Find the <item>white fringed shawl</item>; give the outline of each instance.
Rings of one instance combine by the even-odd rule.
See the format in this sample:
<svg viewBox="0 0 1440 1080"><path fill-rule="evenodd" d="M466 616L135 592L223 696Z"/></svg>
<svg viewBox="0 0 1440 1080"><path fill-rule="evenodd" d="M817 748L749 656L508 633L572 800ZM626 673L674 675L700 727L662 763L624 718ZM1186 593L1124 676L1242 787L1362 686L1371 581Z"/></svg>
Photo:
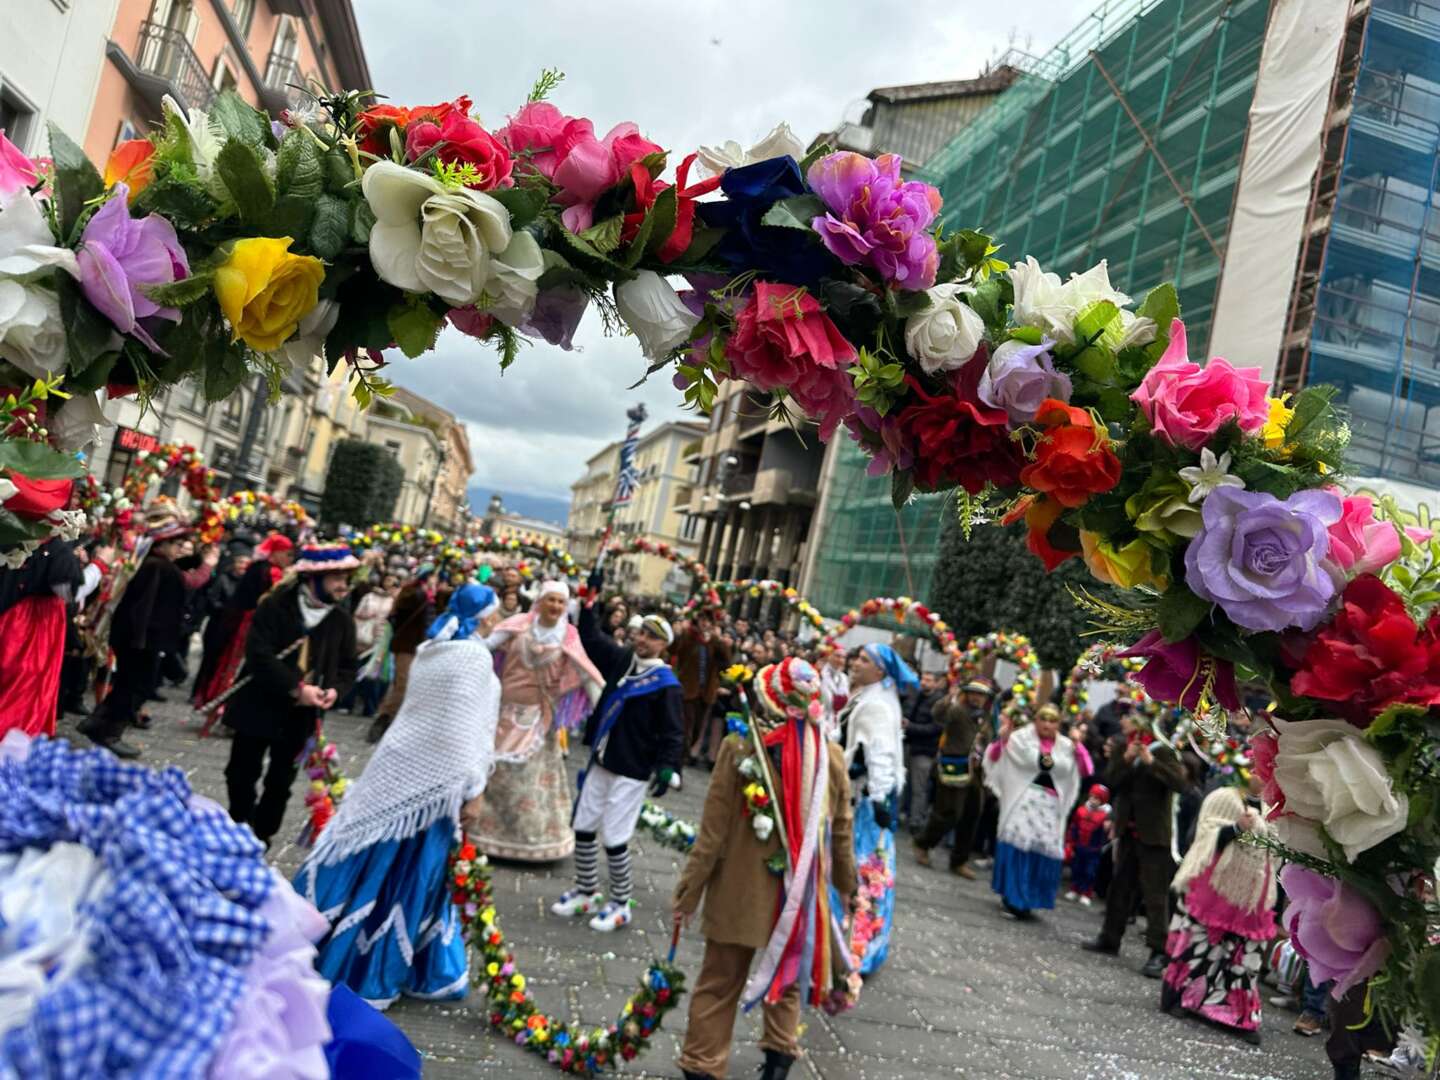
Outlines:
<svg viewBox="0 0 1440 1080"><path fill-rule="evenodd" d="M359 778L355 782L306 860L322 865L337 862L373 844L412 837L446 816L458 819L462 803L483 792L494 765L494 745L501 689L490 651L482 641L473 638L422 643L413 661L403 705Z"/></svg>
<svg viewBox="0 0 1440 1080"><path fill-rule="evenodd" d="M1214 868L1210 875L1210 886L1225 900L1245 911L1259 911L1273 906L1277 897L1273 861L1269 851L1241 841L1238 836L1216 857L1220 829L1233 825L1247 806L1238 788L1227 786L1216 789L1205 798L1199 811L1194 839L1172 880L1171 889L1180 894L1214 862ZM1253 831L1261 836L1271 831L1263 810L1257 811L1258 820Z"/></svg>
<svg viewBox="0 0 1440 1080"><path fill-rule="evenodd" d="M1001 800L998 830L1003 831L1021 801L1021 797L1035 781L1039 774L1040 740L1032 723L1012 731L1004 742L997 759L987 758L984 771L984 783ZM1067 736L1057 735L1053 741L1051 777L1056 789L1058 813L1059 844L1063 847L1066 824L1070 810L1077 803L1081 774L1074 744Z"/></svg>
<svg viewBox="0 0 1440 1080"><path fill-rule="evenodd" d="M899 795L904 783L902 763L903 756L902 711L895 687L887 681L865 685L856 691L844 711L846 726L846 743L845 756L847 767L852 764L860 747L864 747L868 795L871 800L881 800L891 794Z"/></svg>

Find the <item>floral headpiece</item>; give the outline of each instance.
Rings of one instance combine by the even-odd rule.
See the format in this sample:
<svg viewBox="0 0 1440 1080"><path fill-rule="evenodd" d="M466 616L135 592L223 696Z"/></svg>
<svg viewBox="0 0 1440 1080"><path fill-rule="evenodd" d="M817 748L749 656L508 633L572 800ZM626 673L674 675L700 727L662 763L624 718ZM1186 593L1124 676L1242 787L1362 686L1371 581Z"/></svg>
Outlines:
<svg viewBox="0 0 1440 1080"><path fill-rule="evenodd" d="M760 669L753 682L756 696L768 717L777 721L784 718L798 720L807 719L813 723L818 723L822 710L820 699L820 678L814 667L803 659L790 657L776 664L768 665Z"/></svg>

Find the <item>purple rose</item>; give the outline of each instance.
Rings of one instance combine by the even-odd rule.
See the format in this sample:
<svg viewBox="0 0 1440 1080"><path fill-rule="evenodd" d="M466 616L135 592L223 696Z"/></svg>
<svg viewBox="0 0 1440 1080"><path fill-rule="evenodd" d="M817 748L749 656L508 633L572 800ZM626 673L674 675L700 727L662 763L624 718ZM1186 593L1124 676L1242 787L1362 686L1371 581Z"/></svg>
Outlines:
<svg viewBox="0 0 1440 1080"><path fill-rule="evenodd" d="M1031 345L1012 339L1001 344L995 349L977 387L978 398L991 407L1005 410L1013 427L1033 421L1043 401L1050 398L1068 402L1073 389L1068 375L1055 371L1049 351L1054 342L1046 338L1040 345Z"/></svg>
<svg viewBox="0 0 1440 1080"><path fill-rule="evenodd" d="M1193 637L1177 643L1168 643L1158 631L1150 631L1130 648L1119 653L1120 657L1145 659L1146 665L1134 676L1150 697L1159 702L1177 704L1186 709L1195 709L1207 682L1216 701L1228 711L1241 708L1232 663L1204 654Z"/></svg>
<svg viewBox="0 0 1440 1080"><path fill-rule="evenodd" d="M530 315L519 328L523 332L538 335L552 345L556 345L567 351L572 349L574 335L588 304L588 296L576 286L566 285L543 289L538 293Z"/></svg>
<svg viewBox="0 0 1440 1080"><path fill-rule="evenodd" d="M899 155L885 154L873 160L855 152L836 152L819 159L807 172L806 180L831 213L813 218L811 223L829 251L847 265L865 264L874 267L886 281L908 290L929 289L935 282L939 264L935 240L928 230L943 204L938 189L916 181L901 181Z"/></svg>
<svg viewBox="0 0 1440 1080"><path fill-rule="evenodd" d="M1329 549L1328 528L1341 518L1341 500L1331 492L1314 490L1297 492L1283 502L1272 495L1221 486L1206 496L1202 511L1202 528L1186 550L1186 583L1195 594L1218 605L1237 626L1253 631L1278 631L1292 626L1308 632L1321 621L1336 593L1336 584L1324 561Z"/></svg>
<svg viewBox="0 0 1440 1080"><path fill-rule="evenodd" d="M178 322L181 314L176 308L160 306L144 293L143 286L173 283L190 275L188 260L171 223L154 213L136 221L129 214L127 184L115 184L112 196L94 215L83 230L78 258L81 285L87 299L123 333L132 335L154 352L162 352L140 320L159 318Z"/></svg>
<svg viewBox="0 0 1440 1080"><path fill-rule="evenodd" d="M1363 895L1348 885L1295 864L1288 864L1280 872L1280 881L1289 902L1283 921L1295 948L1310 964L1313 983L1335 980L1332 996L1338 1000L1351 988L1374 975L1389 957L1390 943L1385 937L1380 914Z"/></svg>

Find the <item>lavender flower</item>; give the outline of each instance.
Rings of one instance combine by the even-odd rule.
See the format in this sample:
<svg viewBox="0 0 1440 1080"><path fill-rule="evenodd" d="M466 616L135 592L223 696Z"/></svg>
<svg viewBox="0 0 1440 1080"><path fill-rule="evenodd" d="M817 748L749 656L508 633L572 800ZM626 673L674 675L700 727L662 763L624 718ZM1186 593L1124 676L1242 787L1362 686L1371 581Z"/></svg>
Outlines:
<svg viewBox="0 0 1440 1080"><path fill-rule="evenodd" d="M873 160L853 152L836 152L821 158L808 169L807 182L831 212L813 219L812 225L828 249L846 265L869 264L887 281L907 290L929 289L935 282L939 258L934 237L927 230L939 211L942 201L939 192L928 184L900 180L901 157L887 153Z"/></svg>
<svg viewBox="0 0 1440 1080"><path fill-rule="evenodd" d="M1006 341L995 349L977 387L977 397L991 407L1005 410L1013 427L1033 421L1043 401L1050 398L1068 402L1073 391L1069 376L1055 371L1048 349L1054 344L1050 339L1045 339L1038 345L1030 345L1017 340Z"/></svg>
<svg viewBox="0 0 1440 1080"><path fill-rule="evenodd" d="M83 230L78 258L81 285L87 299L122 332L135 337L156 353L162 351L140 320L163 319L178 323L181 314L176 308L162 306L145 295L144 286L170 283L189 276L188 258L171 223L154 213L136 221L128 211L128 186L121 182L114 187L112 197L96 212Z"/></svg>

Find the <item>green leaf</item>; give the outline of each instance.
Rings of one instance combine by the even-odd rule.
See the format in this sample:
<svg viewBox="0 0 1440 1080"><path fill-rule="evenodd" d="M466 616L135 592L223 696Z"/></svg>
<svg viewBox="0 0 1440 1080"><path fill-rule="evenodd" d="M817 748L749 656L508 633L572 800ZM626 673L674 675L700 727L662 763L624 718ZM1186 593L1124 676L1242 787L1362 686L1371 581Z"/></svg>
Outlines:
<svg viewBox="0 0 1440 1080"><path fill-rule="evenodd" d="M199 271L184 279L171 283L142 286L142 290L152 301L168 307L184 307L201 299L210 294L214 278L214 270Z"/></svg>
<svg viewBox="0 0 1440 1080"><path fill-rule="evenodd" d="M991 277L977 287L974 293L969 296L969 304L981 317L997 338L1005 325L1005 308L1013 296L1013 290L1007 278Z"/></svg>
<svg viewBox="0 0 1440 1080"><path fill-rule="evenodd" d="M351 231L349 204L345 200L325 193L316 200L314 217L309 238L309 247L316 256L327 261L334 260L343 251Z"/></svg>
<svg viewBox="0 0 1440 1080"><path fill-rule="evenodd" d="M1119 309L1112 301L1098 301L1091 304L1076 317L1075 330L1077 341L1099 340L1111 324L1118 321Z"/></svg>
<svg viewBox="0 0 1440 1080"><path fill-rule="evenodd" d="M569 250L571 255L583 265L587 262L609 272L605 275L608 279L623 281L634 277L633 273L598 250L589 241L565 228L561 227L555 230L553 235Z"/></svg>
<svg viewBox="0 0 1440 1080"><path fill-rule="evenodd" d="M1016 327L1010 331L1010 338L1032 346L1040 345L1044 339L1043 330L1038 327Z"/></svg>
<svg viewBox="0 0 1440 1080"><path fill-rule="evenodd" d="M1296 395L1291 404L1294 411L1286 427L1286 435L1288 440L1296 440L1314 423L1322 417L1330 408L1331 402L1337 391L1335 387L1324 385L1312 385L1304 388Z"/></svg>
<svg viewBox="0 0 1440 1080"><path fill-rule="evenodd" d="M395 342L408 358L414 359L431 350L434 346L444 319L436 315L423 301L412 297L404 304L393 307L388 313L387 322Z"/></svg>
<svg viewBox="0 0 1440 1080"><path fill-rule="evenodd" d="M296 237L307 237L313 222L316 200L312 198L306 199L298 199L288 196L284 196L278 199L270 217L265 231L270 235Z"/></svg>
<svg viewBox="0 0 1440 1080"><path fill-rule="evenodd" d="M658 178L665 170L668 158L668 153L662 150L645 155L639 162L650 174L652 178Z"/></svg>
<svg viewBox="0 0 1440 1080"><path fill-rule="evenodd" d="M812 147L798 164L802 178L807 173L811 165L823 157L835 151L834 146L827 142L821 142Z"/></svg>
<svg viewBox="0 0 1440 1080"><path fill-rule="evenodd" d="M631 254L638 249L641 254L655 254L669 240L675 229L678 211L678 197L676 188L670 187L661 192L643 222L639 233L631 245ZM639 254L627 256L627 265L634 266L639 260Z"/></svg>
<svg viewBox="0 0 1440 1080"><path fill-rule="evenodd" d="M1161 596L1157 609L1158 624L1162 636L1169 642L1179 642L1189 637L1210 614L1212 604L1185 588L1173 587Z"/></svg>
<svg viewBox="0 0 1440 1080"><path fill-rule="evenodd" d="M226 399L236 392L249 374L246 351L242 345L229 342L223 334L216 334L207 339L204 351L203 387L206 400L212 402Z"/></svg>
<svg viewBox="0 0 1440 1080"><path fill-rule="evenodd" d="M1098 397L1098 408L1102 418L1108 422L1123 423L1130 417L1134 407L1126 390L1114 387L1107 387L1100 390Z"/></svg>
<svg viewBox="0 0 1440 1080"><path fill-rule="evenodd" d="M891 475L891 498L893 507L897 512L907 504L915 488L915 479L913 473L896 469Z"/></svg>
<svg viewBox="0 0 1440 1080"><path fill-rule="evenodd" d="M81 372L77 373L72 369L67 374L64 387L67 392L76 393L87 393L97 391L106 385L120 357L119 349L113 349L100 354Z"/></svg>
<svg viewBox="0 0 1440 1080"><path fill-rule="evenodd" d="M103 194L105 188L101 177L80 146L73 142L59 127L52 123L49 127L51 154L54 166L54 191L59 213L61 241L66 242L75 239L72 235L87 203Z"/></svg>
<svg viewBox="0 0 1440 1080"><path fill-rule="evenodd" d="M357 245L364 246L368 244L370 233L376 222L376 217L368 203L362 200L357 200L352 204L353 208L350 233L350 240Z"/></svg>
<svg viewBox="0 0 1440 1080"><path fill-rule="evenodd" d="M486 193L506 207L510 214L512 229L520 229L534 221L545 207L547 200L546 192L542 189L534 187L515 187L506 189L494 189Z"/></svg>
<svg viewBox="0 0 1440 1080"><path fill-rule="evenodd" d="M99 357L107 353L113 354L118 350L120 341L112 323L86 300L78 283L67 273L56 271L54 277L59 297L62 321L65 328L68 365L66 389L78 388L76 380L85 374Z"/></svg>
<svg viewBox="0 0 1440 1080"><path fill-rule="evenodd" d="M1076 370L1098 383L1107 384L1112 382L1116 374L1116 364L1114 354L1101 346L1090 346L1070 359Z"/></svg>
<svg viewBox="0 0 1440 1080"><path fill-rule="evenodd" d="M25 541L38 540L48 535L51 529L51 524L43 520L37 521L22 518L10 511L0 508L0 547L11 547Z"/></svg>
<svg viewBox="0 0 1440 1080"><path fill-rule="evenodd" d="M181 232L200 228L216 215L217 210L214 199L195 182L171 172L152 182L141 194L132 210L136 212L155 212L171 222Z"/></svg>
<svg viewBox="0 0 1440 1080"><path fill-rule="evenodd" d="M1158 336L1168 337L1172 320L1179 317L1180 307L1177 293L1173 283L1165 282L1151 289L1136 312L1137 316L1149 318L1156 324Z"/></svg>
<svg viewBox="0 0 1440 1080"><path fill-rule="evenodd" d="M0 442L0 470L11 470L31 479L43 479L47 480L79 477L86 472L85 464L73 454L66 454L56 450L47 444L21 439L7 439Z"/></svg>
<svg viewBox="0 0 1440 1080"><path fill-rule="evenodd" d="M274 143L268 115L254 108L236 93L228 90L216 97L208 112L209 119L231 140L238 140L256 150Z"/></svg>
<svg viewBox="0 0 1440 1080"><path fill-rule="evenodd" d="M279 196L305 200L315 199L324 189L323 150L308 131L294 130L280 142L276 166L276 186Z"/></svg>
<svg viewBox="0 0 1440 1080"><path fill-rule="evenodd" d="M601 254L608 255L614 252L620 245L623 226L623 215L614 215L585 229L579 236Z"/></svg>
<svg viewBox="0 0 1440 1080"><path fill-rule="evenodd" d="M347 155L338 150L327 153L324 158L325 182L327 190L336 193L343 192L356 183L357 179L353 165Z"/></svg>
<svg viewBox="0 0 1440 1080"><path fill-rule="evenodd" d="M259 224L267 219L275 203L275 191L265 171L258 151L252 145L233 137L225 143L216 159L216 170L240 213L241 220L248 224Z"/></svg>
<svg viewBox="0 0 1440 1080"><path fill-rule="evenodd" d="M827 211L825 205L817 195L807 194L779 200L768 209L761 219L763 225L812 230L811 222L815 217L824 215Z"/></svg>

